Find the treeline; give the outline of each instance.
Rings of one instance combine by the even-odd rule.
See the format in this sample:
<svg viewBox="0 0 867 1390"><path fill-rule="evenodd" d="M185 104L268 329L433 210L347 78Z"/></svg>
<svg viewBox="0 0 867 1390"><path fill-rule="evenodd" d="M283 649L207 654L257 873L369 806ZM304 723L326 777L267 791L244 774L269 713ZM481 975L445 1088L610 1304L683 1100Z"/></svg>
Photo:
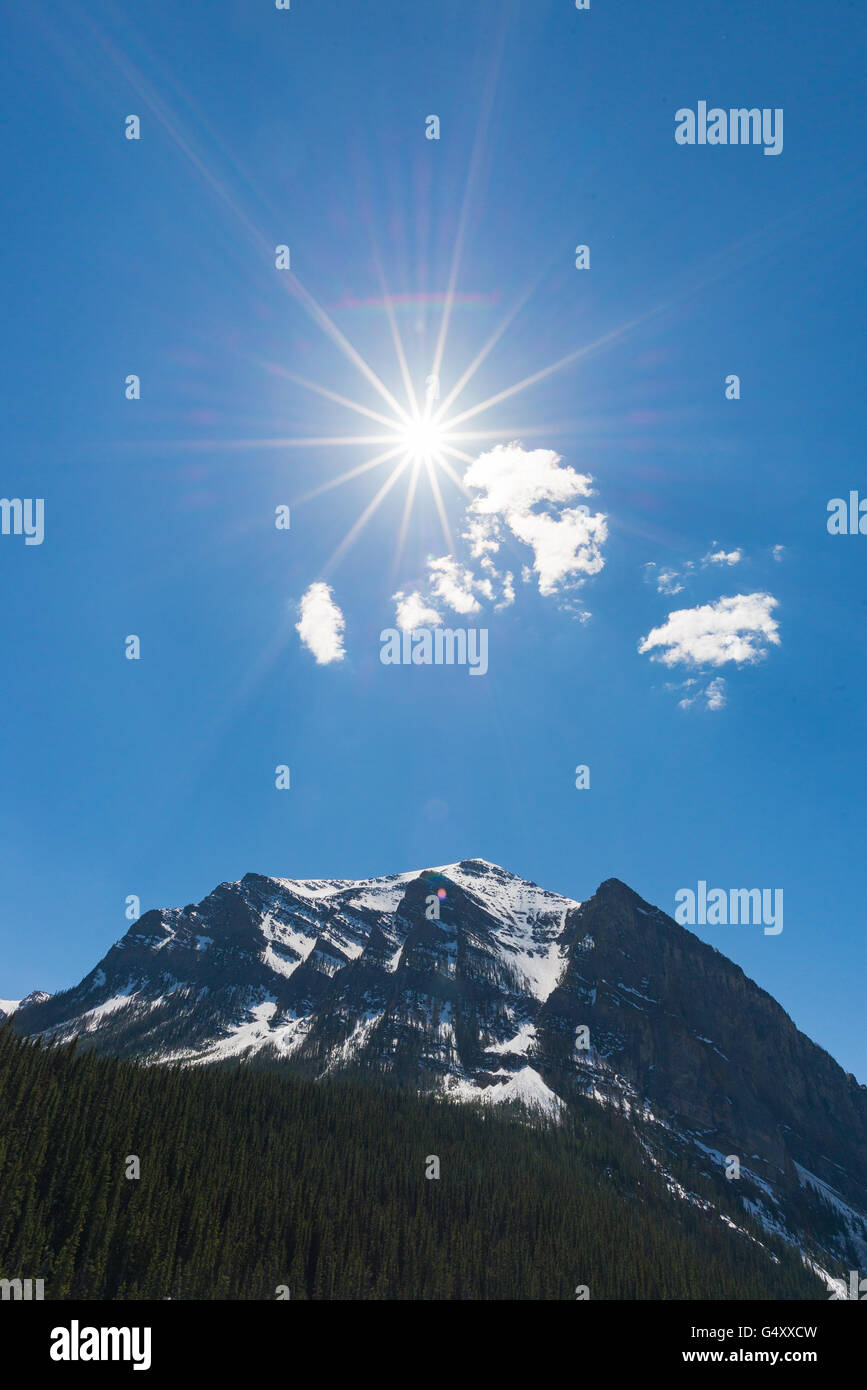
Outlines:
<svg viewBox="0 0 867 1390"><path fill-rule="evenodd" d="M590 1299L821 1298L823 1289L785 1246L772 1246L780 1263L715 1217L673 1198L643 1158L636 1137L620 1117L587 1103L562 1125L528 1124L521 1112L478 1109L364 1083L308 1081L276 1069L152 1067L21 1039L7 1026L0 1027L0 1278L44 1279L46 1299L274 1299L283 1285L293 1300L574 1300L578 1285L588 1286Z"/></svg>

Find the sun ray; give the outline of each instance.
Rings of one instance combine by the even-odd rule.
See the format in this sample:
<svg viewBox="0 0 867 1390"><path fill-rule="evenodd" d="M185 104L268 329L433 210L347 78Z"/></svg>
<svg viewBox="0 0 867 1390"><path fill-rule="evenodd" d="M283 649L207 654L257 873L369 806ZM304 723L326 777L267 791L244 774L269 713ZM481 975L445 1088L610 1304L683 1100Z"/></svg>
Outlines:
<svg viewBox="0 0 867 1390"><path fill-rule="evenodd" d="M322 574L331 573L354 542L408 463L408 456L404 455L368 505L326 563Z"/></svg>
<svg viewBox="0 0 867 1390"><path fill-rule="evenodd" d="M429 454L424 460L431 488L442 526L443 531L450 553L454 553L455 545L452 537L442 496L432 459Z"/></svg>
<svg viewBox="0 0 867 1390"><path fill-rule="evenodd" d="M411 374L392 295L388 288L378 247L373 248L403 392L403 404L292 270L280 270L275 279L394 412L394 419L283 368L268 368L307 389L388 429L387 435L164 441L161 447L189 452L343 447L370 444L390 446L383 452L304 495L303 501L320 495L399 457L399 461L331 561L341 557L409 463L412 467L398 543L404 546L421 470L424 464L447 540L451 541L437 472L463 487L448 458L471 464L473 458L456 445L562 432L568 427L548 426L521 430L461 430L454 428L618 341L635 329L695 298L704 288L761 256L783 236L801 235L802 217L797 209L747 235L700 264L683 270L667 298L626 323L450 418L446 418L536 289L542 275L517 300L439 404L428 390L421 407ZM274 235L263 235L262 226L280 225L282 216L218 137L191 99L173 82L173 92L160 92L91 17L81 15L85 28L112 60L222 211L228 212L242 232L238 249L248 267L252 263L264 285L274 282ZM458 295L458 285L473 214L488 173L486 161L493 104L501 75L503 46L509 22L503 9L490 46L492 57L484 87L454 236L433 359L433 374L439 379ZM231 183L232 165L243 181L241 188L256 198L249 208ZM248 428L244 417L236 417L235 429ZM124 447L153 449L154 441ZM587 417L578 428L588 437ZM836 186L848 190L855 182Z"/></svg>
<svg viewBox="0 0 867 1390"><path fill-rule="evenodd" d="M354 347L312 295L291 271L284 271L278 282L298 299L323 330L374 387L399 418L409 421L410 415L399 403L362 356Z"/></svg>
<svg viewBox="0 0 867 1390"><path fill-rule="evenodd" d="M438 421L444 417L445 413L460 395L524 306L538 286L538 280L530 286L507 314L459 379L441 404L434 418Z"/></svg>
<svg viewBox="0 0 867 1390"><path fill-rule="evenodd" d="M355 477L359 476L388 461L405 451L401 444L370 460L353 468L310 491L297 499L294 505L299 505L341 485Z"/></svg>
<svg viewBox="0 0 867 1390"><path fill-rule="evenodd" d="M307 498L321 494L394 458L409 444L404 455L329 562L336 565L409 461L416 465L408 496L413 500L419 467L423 460L447 541L452 543L436 469L440 469L462 486L444 454L466 462L468 457L455 448L448 429L440 425L452 402L457 398L513 320L524 300L519 300L452 389L446 401L434 412L434 400L429 393L420 411L390 293L377 255L388 321L409 408L402 405L317 300L291 270L280 271L278 285L291 294L321 330L350 361L395 414L393 421L349 398L286 370L280 374L326 399L386 426L390 435L327 436L180 442L175 446L188 450L334 448L360 444L386 444L393 448L307 494ZM478 190L502 56L505 22L494 42L495 52L481 106L456 232L442 317L433 358L433 374L439 377L451 322L470 215ZM195 146L177 116L132 63L125 59L104 35L98 35L183 154L220 202L231 210L265 262L273 256L273 246ZM473 415L542 378L543 372L473 409Z"/></svg>
<svg viewBox="0 0 867 1390"><path fill-rule="evenodd" d="M603 349L623 336L661 311L663 306L656 306L655 308L597 338L594 342L577 349L477 405L452 418L449 422L450 426L463 422L496 405L568 366Z"/></svg>
<svg viewBox="0 0 867 1390"><path fill-rule="evenodd" d="M458 224L444 309L433 361L432 373L435 377L439 376L449 329L472 197L478 176L492 112L505 39L505 23L503 22L495 41L497 48L489 75L478 122Z"/></svg>
<svg viewBox="0 0 867 1390"><path fill-rule="evenodd" d="M92 21L88 21L97 38L141 96L177 146L222 203L230 208L263 257L273 258L274 248L193 146L168 103L162 99L140 71ZM277 283L300 303L309 315L361 373L399 417L409 420L409 416L371 367L290 268L280 272Z"/></svg>
<svg viewBox="0 0 867 1390"><path fill-rule="evenodd" d="M373 420L391 427L395 425L394 419L379 413L365 406L276 364L268 363L261 363L271 373L301 385L309 390L346 407Z"/></svg>
<svg viewBox="0 0 867 1390"><path fill-rule="evenodd" d="M462 462L469 464L474 462L473 457L449 445L443 445L440 450L443 455L447 454L451 457L458 459ZM461 487L467 496L471 494L466 490L461 483ZM445 459L443 459L443 467L448 469L448 465Z"/></svg>
<svg viewBox="0 0 867 1390"><path fill-rule="evenodd" d="M240 449L273 449L307 447L331 447L354 446L369 444L395 444L396 433L385 435L364 435L321 437L247 438L224 440L188 440L162 441L160 447L174 449L205 449L209 451Z"/></svg>
<svg viewBox="0 0 867 1390"><path fill-rule="evenodd" d="M444 449L434 458L437 464L455 484L468 499L471 494L444 455L447 452L467 463L473 463L472 457L451 449Z"/></svg>
<svg viewBox="0 0 867 1390"><path fill-rule="evenodd" d="M410 404L410 413L414 416L418 414L418 404L394 310L392 298L387 286L383 270L377 254L376 264L382 290L393 343L407 398Z"/></svg>
<svg viewBox="0 0 867 1390"><path fill-rule="evenodd" d="M432 375L438 379L444 353L453 307L468 212L470 189L476 157L475 148L472 160L460 216L441 322L432 365Z"/></svg>
<svg viewBox="0 0 867 1390"><path fill-rule="evenodd" d="M448 430L440 437L449 443L455 441L464 442L515 439L537 435L543 435L550 436L555 430L555 425L541 426L512 426L495 429L472 431L454 431Z"/></svg>
<svg viewBox="0 0 867 1390"><path fill-rule="evenodd" d="M392 565L391 573L392 581L395 578L405 543L421 465L421 461L417 458L412 461L411 470L406 499Z"/></svg>

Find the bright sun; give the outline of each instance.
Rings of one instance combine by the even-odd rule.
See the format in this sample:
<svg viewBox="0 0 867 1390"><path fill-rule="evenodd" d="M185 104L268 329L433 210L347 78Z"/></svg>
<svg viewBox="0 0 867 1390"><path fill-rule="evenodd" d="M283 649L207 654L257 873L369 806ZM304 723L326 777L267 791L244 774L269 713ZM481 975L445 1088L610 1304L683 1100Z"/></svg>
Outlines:
<svg viewBox="0 0 867 1390"><path fill-rule="evenodd" d="M401 426L398 434L410 462L424 462L440 458L447 440L442 427L426 414L417 416Z"/></svg>
<svg viewBox="0 0 867 1390"><path fill-rule="evenodd" d="M402 553L420 480L426 478L441 524L444 541L451 554L455 549L440 483L443 476L467 497L469 493L456 465L466 468L474 463L481 447L550 432L546 427L519 425L489 429L465 428L474 419L611 342L632 325L627 325L575 350L492 395L454 413L453 407L512 323L528 296L528 291L504 317L471 362L440 400L440 375L456 293L460 240L456 247L431 368L424 380L424 392L416 392L391 297L384 283L381 306L386 313L403 388L399 399L290 271L283 283L300 299L312 317L379 395L387 408L387 414L312 381L284 367L271 366L277 374L366 419L386 432L282 438L268 441L272 447L289 448L378 446L381 452L314 487L293 502L296 506L386 465L388 474L323 566L322 575L331 574L400 478L405 477L408 485L391 568L395 574ZM461 444L467 444L474 452L466 453Z"/></svg>

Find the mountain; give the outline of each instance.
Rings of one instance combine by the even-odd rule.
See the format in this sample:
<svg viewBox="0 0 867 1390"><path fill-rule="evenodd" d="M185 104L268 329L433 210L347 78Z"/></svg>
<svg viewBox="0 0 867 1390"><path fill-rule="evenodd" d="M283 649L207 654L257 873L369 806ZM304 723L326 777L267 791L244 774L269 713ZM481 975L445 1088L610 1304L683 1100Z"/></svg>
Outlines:
<svg viewBox="0 0 867 1390"><path fill-rule="evenodd" d="M751 1240L771 1232L798 1247L829 1282L867 1264L867 1090L797 1029L781 1007L729 960L617 880L608 880L583 904L548 891L481 859L445 867L360 881L294 881L249 874L238 883L224 883L197 905L145 913L79 985L14 1014L16 1031L127 1057L189 1065L252 1057L312 1078L345 1073L484 1104L515 1101L557 1119L586 1097L629 1118L650 1166L663 1176L674 1199L703 1207L740 1226Z"/></svg>
<svg viewBox="0 0 867 1390"><path fill-rule="evenodd" d="M40 990L34 990L24 998L20 1000L8 1000L0 999L0 1023L21 1009L26 1008L33 1004L45 1002L53 996Z"/></svg>
<svg viewBox="0 0 867 1390"><path fill-rule="evenodd" d="M584 1099L556 1121L531 1122L519 1106L473 1107L375 1081L333 1077L323 1081L293 1075L284 1066L205 1066L185 1069L142 1065L65 1045L44 1048L0 1026L0 1269L6 1277L38 1270L46 1300L415 1300L574 1300L580 1290L593 1300L825 1300L825 1286L794 1249L769 1236L760 1243L709 1211L674 1198L661 1174L650 1169L638 1135L623 1115ZM128 1180L131 1154L141 1164L135 1180Z"/></svg>

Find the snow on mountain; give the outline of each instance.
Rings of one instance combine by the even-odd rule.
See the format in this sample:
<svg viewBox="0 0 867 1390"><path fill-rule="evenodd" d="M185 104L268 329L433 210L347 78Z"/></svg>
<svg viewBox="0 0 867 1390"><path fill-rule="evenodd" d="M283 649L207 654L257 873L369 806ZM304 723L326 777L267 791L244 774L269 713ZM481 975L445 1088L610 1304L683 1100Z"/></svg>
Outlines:
<svg viewBox="0 0 867 1390"><path fill-rule="evenodd" d="M437 871L458 885L494 916L498 923L495 934L502 953L511 960L526 978L536 999L546 1000L557 983L564 965L560 942L568 912L580 907L580 903L542 888L484 860L472 860L443 867Z"/></svg>
<svg viewBox="0 0 867 1390"><path fill-rule="evenodd" d="M444 1093L449 1099L457 1101L474 1101L489 1104L517 1101L531 1111L537 1110L550 1118L557 1119L565 1108L564 1103L545 1083L537 1071L528 1065L513 1073L503 1071L495 1074L490 1085L480 1089L456 1077L448 1078L444 1087Z"/></svg>
<svg viewBox="0 0 867 1390"><path fill-rule="evenodd" d="M45 1002L53 996L43 991L35 990L22 999L18 1000L8 1000L0 999L0 1022L16 1013L20 1009L28 1007L33 1004Z"/></svg>
<svg viewBox="0 0 867 1390"><path fill-rule="evenodd" d="M360 880L277 879L255 874L219 886L197 905L146 912L78 985L55 996L21 1002L12 1018L18 1031L157 1063L171 1060L190 1066L255 1056L317 1078L350 1073L436 1091L457 1102L510 1104L556 1120L572 1106L603 1104L638 1130L654 1164L666 1173L690 1171L719 1190L721 1211L734 1200L757 1241L769 1230L793 1242L832 1279L843 1277L867 1252L867 1091L799 1031L780 1007L733 963L616 880L608 880L584 903L548 890L483 859ZM709 1201L672 1176L670 1189L677 1200ZM733 1154L741 1160L738 1183L728 1181L725 1166Z"/></svg>

